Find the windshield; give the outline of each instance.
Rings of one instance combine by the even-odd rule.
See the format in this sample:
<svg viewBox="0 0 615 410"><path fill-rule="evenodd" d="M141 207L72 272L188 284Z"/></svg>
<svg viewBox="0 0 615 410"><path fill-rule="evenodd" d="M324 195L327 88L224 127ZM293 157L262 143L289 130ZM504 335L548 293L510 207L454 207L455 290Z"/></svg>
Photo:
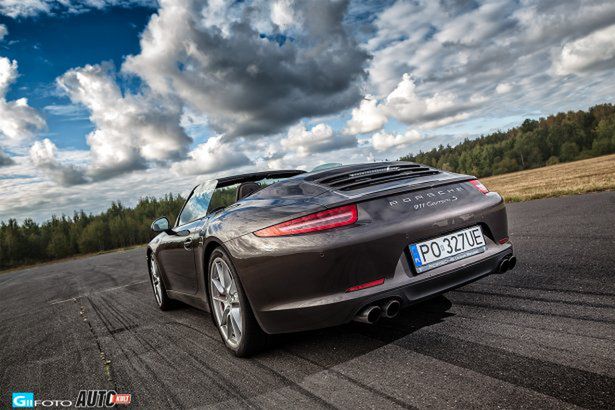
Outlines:
<svg viewBox="0 0 615 410"><path fill-rule="evenodd" d="M178 219L178 225L183 225L206 216L211 198L217 184L217 180L209 180L199 185L193 190L192 194L187 201Z"/></svg>
<svg viewBox="0 0 615 410"><path fill-rule="evenodd" d="M202 218L209 214L221 209L225 208L237 201L237 190L242 184L241 182L217 188L218 180L208 180L195 188L183 208L177 222L178 227ZM287 177L282 177L278 178L267 178L255 181L259 185L261 189L277 182L289 178ZM248 180L244 183L254 183Z"/></svg>

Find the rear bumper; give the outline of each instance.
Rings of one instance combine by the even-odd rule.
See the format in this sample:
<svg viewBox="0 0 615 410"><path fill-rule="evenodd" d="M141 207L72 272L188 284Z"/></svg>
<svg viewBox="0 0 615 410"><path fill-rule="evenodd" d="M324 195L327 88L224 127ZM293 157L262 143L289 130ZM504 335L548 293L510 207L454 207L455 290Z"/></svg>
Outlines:
<svg viewBox="0 0 615 410"><path fill-rule="evenodd" d="M335 326L350 322L365 306L381 302L391 298L397 298L404 308L434 296L467 284L493 273L497 273L500 262L513 254L512 245L507 245L501 251L492 253L488 257L469 263L466 259L464 265L443 273L435 274L429 272L412 278L408 277L403 266L399 267L394 278L383 285L355 292L307 301L260 311L258 316L260 324L267 333L281 333L308 330Z"/></svg>

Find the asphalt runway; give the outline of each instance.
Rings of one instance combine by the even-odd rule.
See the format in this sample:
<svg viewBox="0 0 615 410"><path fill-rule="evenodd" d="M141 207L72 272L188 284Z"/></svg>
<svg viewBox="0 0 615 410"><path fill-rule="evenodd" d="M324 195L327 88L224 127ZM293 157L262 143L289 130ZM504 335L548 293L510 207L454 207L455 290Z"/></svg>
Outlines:
<svg viewBox="0 0 615 410"><path fill-rule="evenodd" d="M0 274L0 351L1 371L0 408L10 407L10 392L33 391L37 399L75 400L80 389L114 389L119 393L132 393L133 406L149 408L383 408L614 408L615 396L615 191L519 203L508 205L511 237L519 260L516 270L502 275L495 275L406 310L398 317L372 326L356 323L335 328L278 337L271 348L251 359L236 359L226 352L208 314L186 306L167 312L158 311L147 279L144 248L117 252Z"/></svg>

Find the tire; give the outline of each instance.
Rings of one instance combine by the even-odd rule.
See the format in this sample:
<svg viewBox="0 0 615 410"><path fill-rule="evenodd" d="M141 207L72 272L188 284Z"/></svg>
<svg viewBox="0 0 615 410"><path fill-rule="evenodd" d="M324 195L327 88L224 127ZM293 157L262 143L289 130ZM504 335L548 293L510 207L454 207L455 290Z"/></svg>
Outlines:
<svg viewBox="0 0 615 410"><path fill-rule="evenodd" d="M155 258L152 254L149 259L149 274L155 301L160 310L165 311L171 309L173 306L172 300L167 296L166 289L163 281Z"/></svg>
<svg viewBox="0 0 615 410"><path fill-rule="evenodd" d="M212 319L218 330L223 341L228 349L237 357L247 357L263 349L267 343L267 335L263 332L255 318L252 310L231 260L222 248L217 248L212 253L209 261L207 274L208 298ZM228 281L227 273L232 278L232 282ZM235 309L239 308L238 315ZM238 329L240 334L237 334Z"/></svg>

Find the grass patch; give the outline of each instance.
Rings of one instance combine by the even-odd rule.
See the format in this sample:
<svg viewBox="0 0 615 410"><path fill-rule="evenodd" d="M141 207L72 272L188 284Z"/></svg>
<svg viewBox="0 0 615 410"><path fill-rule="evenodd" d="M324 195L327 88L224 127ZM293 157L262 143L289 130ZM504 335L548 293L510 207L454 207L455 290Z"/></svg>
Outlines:
<svg viewBox="0 0 615 410"><path fill-rule="evenodd" d="M500 193L509 202L524 201L535 199L610 190L615 190L615 155L608 155L599 157L512 173L485 178L480 180L491 190Z"/></svg>

